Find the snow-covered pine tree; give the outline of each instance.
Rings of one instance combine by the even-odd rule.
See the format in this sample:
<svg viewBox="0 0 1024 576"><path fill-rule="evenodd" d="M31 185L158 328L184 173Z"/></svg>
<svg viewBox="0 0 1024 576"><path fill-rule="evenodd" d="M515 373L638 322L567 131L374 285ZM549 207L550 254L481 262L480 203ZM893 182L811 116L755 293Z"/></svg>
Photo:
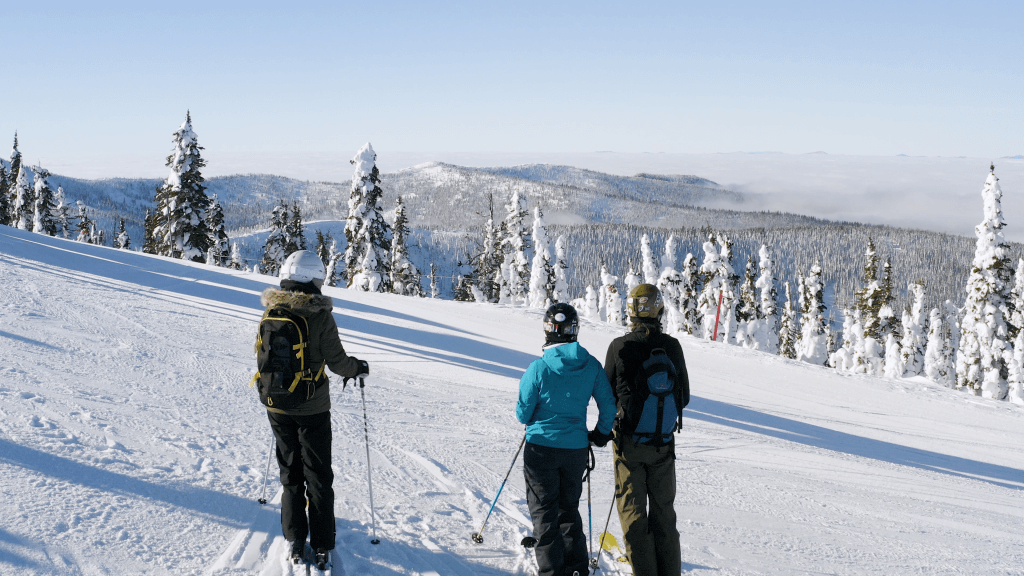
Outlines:
<svg viewBox="0 0 1024 576"><path fill-rule="evenodd" d="M654 254L650 244L650 239L647 233L644 233L641 238L641 247L643 282L649 284L656 285L661 271L654 261Z"/></svg>
<svg viewBox="0 0 1024 576"><path fill-rule="evenodd" d="M700 268L700 275L703 280L703 289L698 297L697 309L703 321L703 325L700 332L702 338L720 340L721 330L719 307L720 301L724 303L727 278L728 274L724 269L724 264L721 259L720 252L714 241L714 237L709 235L708 240L703 244L704 260ZM719 324L719 333L715 333L715 324Z"/></svg>
<svg viewBox="0 0 1024 576"><path fill-rule="evenodd" d="M332 238L328 258L328 262L325 273L325 285L334 287L344 282L343 278L342 269L344 253L340 251L337 246L337 240Z"/></svg>
<svg viewBox="0 0 1024 576"><path fill-rule="evenodd" d="M200 152L204 148L199 145L191 124L190 112L187 112L186 120L173 135L174 150L167 158L166 164L171 170L166 180L157 190L155 197L157 207L154 234L160 255L200 262L205 260L209 246L210 236L206 221L206 213L209 203L201 170L206 164Z"/></svg>
<svg viewBox="0 0 1024 576"><path fill-rule="evenodd" d="M853 331L854 318L851 309L843 309L843 315L844 319L842 333L842 342L838 349L831 353L829 363L837 372L848 372L852 371L853 361L853 351L854 347L853 340L854 336Z"/></svg>
<svg viewBox="0 0 1024 576"><path fill-rule="evenodd" d="M568 268L566 252L566 236L562 234L556 239L555 248L555 262L553 268L555 276L555 281L552 299L552 303L567 302L570 300L567 276L567 272Z"/></svg>
<svg viewBox="0 0 1024 576"><path fill-rule="evenodd" d="M10 190L11 186L6 166L1 160L0 162L0 225L9 225L12 202Z"/></svg>
<svg viewBox="0 0 1024 576"><path fill-rule="evenodd" d="M616 285L619 279L608 271L607 267L602 262L601 271L601 296L605 303L605 318L607 323L617 326L623 325L623 300Z"/></svg>
<svg viewBox="0 0 1024 576"><path fill-rule="evenodd" d="M1014 283L1010 293L1010 300L1008 304L1008 308L1009 314L1007 318L1008 339L1015 342L1017 334L1024 326L1024 258L1019 258L1014 275Z"/></svg>
<svg viewBox="0 0 1024 576"><path fill-rule="evenodd" d="M630 261L628 270L625 279L625 287L627 295L634 288L642 283L644 278L635 271L632 261Z"/></svg>
<svg viewBox="0 0 1024 576"><path fill-rule="evenodd" d="M0 217L0 223L14 227L18 227L18 221L19 217L16 211L17 183L21 169L21 161L22 155L18 148L17 132L15 132L12 150L10 157L10 162L6 174L6 188L0 190L6 192L6 211Z"/></svg>
<svg viewBox="0 0 1024 576"><path fill-rule="evenodd" d="M303 221L300 207L297 201L293 201L292 208L289 218L285 226L285 232L286 242L285 249L286 257L296 251L307 249L307 243L305 238Z"/></svg>
<svg viewBox="0 0 1024 576"><path fill-rule="evenodd" d="M315 230L316 242L315 252L320 259L326 269L330 262L330 246L333 241L333 236L329 232L325 233L319 229Z"/></svg>
<svg viewBox="0 0 1024 576"><path fill-rule="evenodd" d="M682 280L679 291L679 310L682 317L682 330L688 334L702 336L701 328L702 319L698 306L700 291L698 266L695 257L688 252L683 262L681 274Z"/></svg>
<svg viewBox="0 0 1024 576"><path fill-rule="evenodd" d="M389 253L391 232L383 216L380 204L383 191L380 185L380 177L376 163L376 155L368 141L350 162L354 167L345 231L348 244L345 252L346 276L347 286L351 289L375 292L391 292L390 263Z"/></svg>
<svg viewBox="0 0 1024 576"><path fill-rule="evenodd" d="M531 269L529 295L529 305L534 308L546 309L553 301L555 278L553 259L547 237L546 229L541 208L537 205L534 209L534 217L532 229L532 241L534 254Z"/></svg>
<svg viewBox="0 0 1024 576"><path fill-rule="evenodd" d="M901 343L901 356L905 369L903 376L909 377L920 375L924 372L924 358L927 339L927 327L925 323L924 307L925 291L923 283L919 281L908 286L908 292L914 296L909 311L904 313L903 324L903 337Z"/></svg>
<svg viewBox="0 0 1024 576"><path fill-rule="evenodd" d="M1012 349L1006 351L1006 360L1008 364L1008 387L1007 400L1019 405L1024 405L1024 330L1018 330L1017 336L1014 340Z"/></svg>
<svg viewBox="0 0 1024 576"><path fill-rule="evenodd" d="M905 369L902 359L900 345L892 333L886 334L884 369L884 376L888 378L901 378Z"/></svg>
<svg viewBox="0 0 1024 576"><path fill-rule="evenodd" d="M420 283L421 275L410 259L406 239L409 233L408 221L402 197L398 196L396 203L395 222L393 228L391 251L392 292L408 296L423 296L423 291Z"/></svg>
<svg viewBox="0 0 1024 576"><path fill-rule="evenodd" d="M121 217L118 224L118 233L114 240L113 247L119 249L130 249L130 238L125 226L126 222L125 218Z"/></svg>
<svg viewBox="0 0 1024 576"><path fill-rule="evenodd" d="M70 233L72 216L69 213L69 209L62 186L59 185L57 190L54 196L54 200L56 204L55 212L55 216L57 223L57 234L61 237L66 239L69 238Z"/></svg>
<svg viewBox="0 0 1024 576"><path fill-rule="evenodd" d="M755 285L759 292L758 312L759 322L759 328L755 338L755 349L763 350L773 354L777 353L779 340L778 335L777 282L774 270L774 261L771 248L763 243L759 250L759 274Z"/></svg>
<svg viewBox="0 0 1024 576"><path fill-rule="evenodd" d="M430 281L430 297L433 299L440 299L440 289L436 269L436 265L431 261L430 267L430 271L429 275Z"/></svg>
<svg viewBox="0 0 1024 576"><path fill-rule="evenodd" d="M951 340L951 332L948 323L943 321L943 315L939 308L933 308L930 313L929 320L929 328L925 352L924 367L924 375L931 380L946 387L952 388L955 384L955 368L953 364Z"/></svg>
<svg viewBox="0 0 1024 576"><path fill-rule="evenodd" d="M503 286L501 299L502 303L519 304L528 304L529 288L528 282L530 277L529 262L526 252L530 249L526 223L528 215L525 195L516 187L512 192L509 204L506 205L506 217L502 224L502 230L504 234L502 241L502 249L504 256L502 267Z"/></svg>
<svg viewBox="0 0 1024 576"><path fill-rule="evenodd" d="M19 164L13 188L13 204L11 216L11 226L23 230L29 230L32 228L34 208L34 199L25 169L23 165Z"/></svg>
<svg viewBox="0 0 1024 576"><path fill-rule="evenodd" d="M736 310L738 303L738 288L740 284L740 276L736 273L734 265L734 252L733 247L734 243L727 234L721 232L716 235L721 250L720 255L723 268L721 275L724 280L724 290L721 305L721 316L720 327L721 335L720 340L732 344L735 332L736 318Z"/></svg>
<svg viewBox="0 0 1024 576"><path fill-rule="evenodd" d="M227 266L229 262L230 242L225 229L225 220L222 207L219 202L217 195L215 194L210 198L209 209L207 212L207 227L209 235L209 253L212 257L212 261L207 262L218 266Z"/></svg>
<svg viewBox="0 0 1024 576"><path fill-rule="evenodd" d="M861 289L856 292L857 302L856 308L859 313L860 323L863 327L865 338L869 337L878 340L880 336L879 311L883 303L880 293L880 287L878 279L878 258L873 241L869 236L868 244L865 254L867 261L864 267L861 282Z"/></svg>
<svg viewBox="0 0 1024 576"><path fill-rule="evenodd" d="M826 307L823 301L824 289L821 278L822 271L820 265L816 262L811 268L803 281L803 293L801 315L801 332L800 341L797 353L797 359L813 364L824 365L828 358L828 348L827 344L828 328L825 317Z"/></svg>
<svg viewBox="0 0 1024 576"><path fill-rule="evenodd" d="M88 207L81 201L77 201L78 213L78 225L77 223L78 234L76 240L79 242L91 243L93 234L94 224L88 214Z"/></svg>
<svg viewBox="0 0 1024 576"><path fill-rule="evenodd" d="M467 254L464 260L457 261L455 271L455 281L453 289L453 297L454 301L471 302L476 302L476 296L473 291L473 287L475 287L475 279L473 276L473 267L470 261L471 257Z"/></svg>
<svg viewBox="0 0 1024 576"><path fill-rule="evenodd" d="M585 318L595 322L600 321L600 308L598 291L594 289L591 285L586 286L585 304L583 312Z"/></svg>
<svg viewBox="0 0 1024 576"><path fill-rule="evenodd" d="M740 287L739 301L736 308L736 320L737 324L735 337L736 343L748 348L754 348L755 335L759 327L758 316L758 305L755 286L756 266L752 253L748 258L745 269L744 280Z"/></svg>
<svg viewBox="0 0 1024 576"><path fill-rule="evenodd" d="M56 236L58 231L58 223L56 213L56 204L54 200L54 194L48 183L49 171L37 165L31 168L34 174L33 183L34 192L33 221L32 231L50 236Z"/></svg>
<svg viewBox="0 0 1024 576"><path fill-rule="evenodd" d="M152 254L157 254L159 249L158 242L155 235L155 231L157 224L157 214L149 209L146 209L144 220L144 236L142 250L143 253Z"/></svg>
<svg viewBox="0 0 1024 576"><path fill-rule="evenodd" d="M477 280L477 287L480 291L483 298L486 302L497 302L500 296L500 283L495 282L495 272L500 270L500 262L496 257L496 249L500 242L498 235L498 228L494 225L493 202L493 193L489 197L489 213L483 229L483 236L480 251L474 260L474 275Z"/></svg>
<svg viewBox="0 0 1024 576"><path fill-rule="evenodd" d="M682 289L683 279L682 275L675 269L677 244L674 235L670 235L666 243L664 253L661 260L662 268L656 284L662 294L664 304L665 314L663 322L667 334L685 331L683 315L680 311L680 294Z"/></svg>
<svg viewBox="0 0 1024 576"><path fill-rule="evenodd" d="M878 314L879 322L879 334L883 340L887 334L892 334L899 345L902 334L901 320L895 310L895 293L891 263L891 259L887 258L883 267L883 274L879 286L879 293L880 305Z"/></svg>
<svg viewBox="0 0 1024 576"><path fill-rule="evenodd" d="M782 313L779 330L779 342L778 346L779 354L787 358L796 359L796 352L797 334L795 312L791 295L790 282L784 282L785 297L785 301Z"/></svg>
<svg viewBox="0 0 1024 576"><path fill-rule="evenodd" d="M286 203L282 202L272 210L269 234L265 242L263 254L260 264L260 268L263 274L273 276L278 275L281 266L287 257L286 249L287 243L285 228L288 222L288 208Z"/></svg>
<svg viewBox="0 0 1024 576"><path fill-rule="evenodd" d="M230 262L228 266L231 269L238 270L242 270L244 267L243 259L240 252L239 247L237 242L234 242L231 249Z"/></svg>
<svg viewBox="0 0 1024 576"><path fill-rule="evenodd" d="M1001 211L1001 190L992 166L983 189L984 219L975 229L977 237L975 256L966 287L967 294L961 326L961 335L956 367L957 387L988 398L1006 399L1008 370L1003 352L1007 347L1008 330L1004 314L1010 294L1010 251L1002 230L1005 225Z"/></svg>

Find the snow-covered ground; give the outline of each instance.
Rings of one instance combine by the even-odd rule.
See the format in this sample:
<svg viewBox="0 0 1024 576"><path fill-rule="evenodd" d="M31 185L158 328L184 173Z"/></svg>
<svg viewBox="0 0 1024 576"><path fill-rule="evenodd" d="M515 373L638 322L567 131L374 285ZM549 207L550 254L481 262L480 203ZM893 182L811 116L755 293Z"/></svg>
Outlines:
<svg viewBox="0 0 1024 576"><path fill-rule="evenodd" d="M274 279L39 236L0 226L0 574L282 574L280 530L275 505L258 506L271 434L250 382L260 291ZM1024 566L1024 408L945 389L920 379L892 380L847 375L734 347L684 338L694 397L678 442L678 510L685 571L695 574L1021 574ZM518 462L479 546L471 543L523 433L513 414L518 377L541 350L540 311L329 290L347 351L372 363L366 393L379 546L371 546L362 408L356 391L332 386L339 556L346 575L493 575L530 573L531 558L517 543L530 529ZM593 485L594 534L600 531L613 491L609 449L598 450ZM599 358L620 329L587 323L580 341ZM277 492L275 464L267 496ZM613 514L610 532L622 534Z"/></svg>

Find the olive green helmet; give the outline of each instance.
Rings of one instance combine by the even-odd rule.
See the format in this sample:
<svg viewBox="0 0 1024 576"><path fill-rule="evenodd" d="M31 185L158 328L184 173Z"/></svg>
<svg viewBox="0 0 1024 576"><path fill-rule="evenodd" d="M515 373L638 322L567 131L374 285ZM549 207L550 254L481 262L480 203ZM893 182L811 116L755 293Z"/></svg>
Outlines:
<svg viewBox="0 0 1024 576"><path fill-rule="evenodd" d="M655 285L644 283L635 287L629 292L626 303L627 307L627 315L632 318L659 318L663 312L664 308L663 299L660 291Z"/></svg>

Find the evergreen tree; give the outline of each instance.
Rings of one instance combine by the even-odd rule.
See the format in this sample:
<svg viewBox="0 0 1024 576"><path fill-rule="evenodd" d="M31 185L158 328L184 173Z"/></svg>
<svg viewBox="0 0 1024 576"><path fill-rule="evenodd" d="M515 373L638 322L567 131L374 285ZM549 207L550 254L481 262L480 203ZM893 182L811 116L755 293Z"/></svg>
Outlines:
<svg viewBox="0 0 1024 576"><path fill-rule="evenodd" d="M654 254L650 244L650 239L648 234L644 233L641 238L641 250L642 264L643 282L649 284L656 285L661 271L654 261Z"/></svg>
<svg viewBox="0 0 1024 576"><path fill-rule="evenodd" d="M662 294L664 305L666 312L664 319L667 334L686 331L680 304L681 292L683 288L683 276L675 269L677 244L674 235L670 235L666 242L664 253L662 257L662 268L656 284Z"/></svg>
<svg viewBox="0 0 1024 576"><path fill-rule="evenodd" d="M528 214L525 196L516 188L512 193L509 204L506 205L506 216L502 224L502 249L504 256L502 267L503 288L500 302L514 304L527 304L529 295L529 288L528 281L530 277L529 262L527 255L530 248L526 224Z"/></svg>
<svg viewBox="0 0 1024 576"><path fill-rule="evenodd" d="M759 274L756 284L759 294L758 310L759 328L755 341L755 348L774 354L778 351L778 337L777 280L775 276L773 255L771 249L763 243L759 250Z"/></svg>
<svg viewBox="0 0 1024 576"><path fill-rule="evenodd" d="M19 163L19 166L14 183L13 190L14 197L11 218L11 226L23 230L29 230L32 228L34 208L34 200L32 192L24 166Z"/></svg>
<svg viewBox="0 0 1024 576"><path fill-rule="evenodd" d="M1014 276L1014 283L1010 293L1010 298L1008 304L1008 308L1009 314L1007 320L1008 340L1015 341L1017 335L1024 326L1024 258L1019 258Z"/></svg>
<svg viewBox="0 0 1024 576"><path fill-rule="evenodd" d="M903 375L907 377L921 375L924 370L924 365L927 328L925 324L924 307L925 292L924 285L920 282L909 285L908 290L913 296L913 301L908 312L904 312L903 323L903 337L901 343L901 359L905 370Z"/></svg>
<svg viewBox="0 0 1024 576"><path fill-rule="evenodd" d="M869 238L865 255L867 259L861 281L862 287L856 294L858 300L856 308L860 315L860 322L864 329L865 336L879 340L881 333L879 321L879 312L883 302L880 293L880 286L878 280L878 258L873 241Z"/></svg>
<svg viewBox="0 0 1024 576"><path fill-rule="evenodd" d="M79 242L92 243L95 225L93 221L88 215L88 208L82 201L77 201L78 211L78 226L77 224L78 234L76 240Z"/></svg>
<svg viewBox="0 0 1024 576"><path fill-rule="evenodd" d="M901 378L905 370L901 354L901 347L892 333L886 334L884 369L884 376L888 378Z"/></svg>
<svg viewBox="0 0 1024 576"><path fill-rule="evenodd" d="M229 261L230 242L225 230L225 220L222 207L219 202L216 193L210 199L209 209L207 212L207 228L210 234L209 241L209 253L212 258L208 263L218 266L227 266Z"/></svg>
<svg viewBox="0 0 1024 576"><path fill-rule="evenodd" d="M567 237L563 234L557 238L555 246L555 261L553 269L555 276L554 288L552 294L552 303L565 302L570 301L567 274L568 267L565 244Z"/></svg>
<svg viewBox="0 0 1024 576"><path fill-rule="evenodd" d="M207 226L206 213L209 203L201 170L206 164L201 155L203 147L199 146L196 134L192 128L189 111L185 121L173 135L172 140L174 149L167 159L166 165L172 170L155 195L156 205L154 235L158 253L165 256L201 262L205 260L210 244L210 233Z"/></svg>
<svg viewBox="0 0 1024 576"><path fill-rule="evenodd" d="M617 276L612 275L604 264L601 265L601 296L604 301L606 314L605 316L606 322L616 326L623 326L623 300L617 289L616 285L619 279Z"/></svg>
<svg viewBox="0 0 1024 576"><path fill-rule="evenodd" d="M1017 335L1013 342L1012 350L1006 352L1008 367L1008 387L1007 400L1019 405L1024 405L1024 330L1019 330Z"/></svg>
<svg viewBox="0 0 1024 576"><path fill-rule="evenodd" d="M643 277L637 273L631 260L627 272L625 279L625 287L627 295L636 287L643 283Z"/></svg>
<svg viewBox="0 0 1024 576"><path fill-rule="evenodd" d="M939 308L935 308L930 311L929 326L924 362L924 376L937 383L950 388L955 385L955 368L953 364L950 326L943 320L943 316Z"/></svg>
<svg viewBox="0 0 1024 576"><path fill-rule="evenodd" d="M34 175L34 193L33 222L32 231L50 236L56 236L58 231L58 219L56 213L56 204L54 200L54 194L48 182L49 171L38 166L31 168Z"/></svg>
<svg viewBox="0 0 1024 576"><path fill-rule="evenodd" d="M395 221L393 228L391 251L391 279L392 289L394 293L410 296L422 296L421 275L410 259L406 239L409 233L408 222L402 197L398 196L397 201Z"/></svg>
<svg viewBox="0 0 1024 576"><path fill-rule="evenodd" d="M18 143L17 132L15 132L10 161L6 174L6 186L0 185L0 192L5 192L5 198L1 202L6 205L5 211L0 216L0 223L14 227L18 227L18 223L20 214L16 209L17 196L19 192L17 186L20 175L22 171L21 160L22 155L18 148Z"/></svg>
<svg viewBox="0 0 1024 576"><path fill-rule="evenodd" d="M333 238L330 232L324 232L319 229L315 231L316 237L316 245L315 252L318 256L326 269L330 262L331 249L331 245L333 242Z"/></svg>
<svg viewBox="0 0 1024 576"><path fill-rule="evenodd" d="M125 228L126 222L125 218L119 218L118 233L114 240L113 247L119 249L130 249L130 238L128 233Z"/></svg>
<svg viewBox="0 0 1024 576"><path fill-rule="evenodd" d="M796 344L797 338L795 312L793 305L789 281L784 283L785 293L785 302L780 323L779 336L779 354L787 358L796 359Z"/></svg>
<svg viewBox="0 0 1024 576"><path fill-rule="evenodd" d="M245 268L243 261L237 242L234 242L232 246L230 258L229 268L235 270L241 270Z"/></svg>
<svg viewBox="0 0 1024 576"><path fill-rule="evenodd" d="M430 280L430 297L433 299L440 299L440 290L436 268L435 264L432 262L430 265L430 272L429 276Z"/></svg>
<svg viewBox="0 0 1024 576"><path fill-rule="evenodd" d="M391 276L389 252L391 241L391 232L383 216L380 204L383 192L380 186L380 177L376 162L376 155L370 143L366 143L350 162L355 167L352 179L350 198L348 202L349 211L345 228L347 246L344 258L347 287L352 289L375 292L391 292Z"/></svg>
<svg viewBox="0 0 1024 576"><path fill-rule="evenodd" d="M146 209L144 220L144 237L142 249L142 253L153 254L157 254L159 250L159 243L155 234L158 219L156 213Z"/></svg>
<svg viewBox="0 0 1024 576"><path fill-rule="evenodd" d="M594 289L590 284L586 288L585 303L583 311L584 317L595 322L600 322L600 311L601 307L599 303L599 296L598 291Z"/></svg>
<svg viewBox="0 0 1024 576"><path fill-rule="evenodd" d="M483 233L483 238L480 251L474 261L474 275L477 280L477 286L486 302L496 302L500 299L501 291L501 266L503 258L500 253L501 239L499 235L500 226L495 226L493 193L488 195L488 211Z"/></svg>
<svg viewBox="0 0 1024 576"><path fill-rule="evenodd" d="M733 263L734 253L732 240L724 233L718 233L717 237L721 250L720 256L723 267L720 273L724 281L724 288L721 306L721 334L724 342L731 344L736 322L736 309L738 302L737 288L740 283L740 277L735 271Z"/></svg>
<svg viewBox="0 0 1024 576"><path fill-rule="evenodd" d="M880 339L884 339L887 335L892 334L898 343L902 334L902 328L900 320L895 311L895 296L891 261L888 257L883 267L883 273L878 294L880 305L878 314Z"/></svg>
<svg viewBox="0 0 1024 576"><path fill-rule="evenodd" d="M534 254L530 278L529 305L534 308L547 308L553 300L553 296L555 281L554 265L545 227L542 210L538 205L534 210L534 218L531 237L534 250Z"/></svg>
<svg viewBox="0 0 1024 576"><path fill-rule="evenodd" d="M304 228L300 208L297 202L293 201L292 210L285 226L285 253L286 257L294 252L306 249L307 245L304 233Z"/></svg>
<svg viewBox="0 0 1024 576"><path fill-rule="evenodd" d="M843 309L844 320L842 334L842 342L838 349L831 353L829 359L829 365L834 368L839 372L852 372L853 364L854 336L853 329L854 320L852 311L849 309Z"/></svg>
<svg viewBox="0 0 1024 576"><path fill-rule="evenodd" d="M10 221L10 215L12 208L11 192L10 191L11 187L10 180L6 167L2 161L0 161L0 225L9 225Z"/></svg>
<svg viewBox="0 0 1024 576"><path fill-rule="evenodd" d="M333 287L344 281L342 267L338 264L343 264L342 260L345 254L337 249L337 239L332 239L329 251L328 262L325 275L325 284Z"/></svg>
<svg viewBox="0 0 1024 576"><path fill-rule="evenodd" d="M464 259L457 260L455 271L455 283L453 289L453 299L457 301L468 302L475 302L476 298L473 292L475 280L473 277L473 270L469 255Z"/></svg>
<svg viewBox="0 0 1024 576"><path fill-rule="evenodd" d="M1005 316L1011 289L1011 270L1010 251L1002 230L1005 225L1001 211L1001 190L992 167L982 191L985 218L976 228L977 244L971 273L966 286L967 295L961 327L960 347L957 357L957 387L989 398L1004 399L1007 394L1008 369L1004 356L1008 341L1008 330Z"/></svg>
<svg viewBox="0 0 1024 576"><path fill-rule="evenodd" d="M704 336L701 331L702 323L702 317L698 307L699 297L701 293L699 282L700 276L695 258L691 253L687 253L682 266L682 282L680 286L679 301L679 308L682 319L682 330L688 334Z"/></svg>
<svg viewBox="0 0 1024 576"><path fill-rule="evenodd" d="M824 365L828 358L828 348L827 344L828 326L824 314L826 310L823 300L823 285L821 279L822 271L817 261L803 280L803 291L801 301L801 334L796 358L812 364Z"/></svg>
<svg viewBox="0 0 1024 576"><path fill-rule="evenodd" d="M278 274L281 266L287 257L286 249L288 244L285 229L288 224L288 212L287 205L283 201L272 210L270 227L270 231L266 240L262 259L260 263L260 268L263 274L274 276Z"/></svg>
<svg viewBox="0 0 1024 576"><path fill-rule="evenodd" d="M57 225L57 234L61 237L66 239L69 238L70 233L72 216L69 213L69 208L66 202L65 195L62 186L59 186L54 196L56 207L54 211Z"/></svg>
<svg viewBox="0 0 1024 576"><path fill-rule="evenodd" d="M748 258L745 270L744 280L740 288L740 295L736 310L736 320L737 324L736 335L737 343L749 348L754 348L755 334L758 327L758 306L755 283L756 275L756 265L752 253Z"/></svg>

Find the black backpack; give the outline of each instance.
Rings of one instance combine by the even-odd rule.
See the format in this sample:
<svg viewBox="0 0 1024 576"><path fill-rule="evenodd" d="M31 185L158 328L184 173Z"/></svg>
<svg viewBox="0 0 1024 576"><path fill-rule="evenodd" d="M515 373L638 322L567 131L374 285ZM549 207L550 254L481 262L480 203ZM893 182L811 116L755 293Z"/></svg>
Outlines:
<svg viewBox="0 0 1024 576"><path fill-rule="evenodd" d="M265 406L283 410L291 409L312 397L317 383L324 374L324 362L315 374L306 364L306 353L308 345L308 322L305 318L284 307L268 308L260 321L256 344L257 372L252 381L256 386L261 401Z"/></svg>
<svg viewBox="0 0 1024 576"><path fill-rule="evenodd" d="M676 427L678 412L676 399L677 379L676 368L663 348L655 348L643 363L635 378L632 395L629 400L628 415L634 426L631 436L635 442L654 446L662 446L670 442Z"/></svg>

